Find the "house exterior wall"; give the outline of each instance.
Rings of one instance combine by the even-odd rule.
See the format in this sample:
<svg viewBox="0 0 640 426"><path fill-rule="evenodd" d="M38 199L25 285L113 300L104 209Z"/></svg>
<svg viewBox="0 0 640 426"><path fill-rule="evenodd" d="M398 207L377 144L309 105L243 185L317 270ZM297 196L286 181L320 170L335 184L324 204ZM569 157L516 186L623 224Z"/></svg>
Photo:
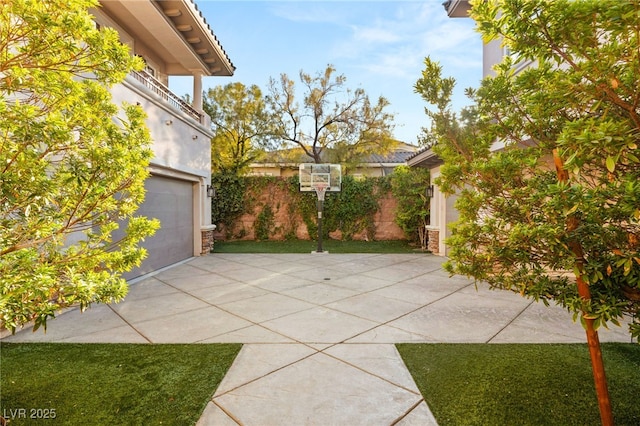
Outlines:
<svg viewBox="0 0 640 426"><path fill-rule="evenodd" d="M258 165L252 165L249 175L256 176L262 176L285 177L298 176L298 167L291 167L287 166L285 167L277 165L266 165L262 166Z"/></svg>
<svg viewBox="0 0 640 426"><path fill-rule="evenodd" d="M207 178L211 175L211 159L210 140L213 135L211 131L182 112L177 110L141 85L133 77L128 76L124 83L114 87L111 92L115 103L127 102L140 104L147 116L146 123L149 129L153 144L154 157L152 161L153 165Z"/></svg>
<svg viewBox="0 0 640 426"><path fill-rule="evenodd" d="M143 58L147 66L144 71L130 73L123 83L115 86L111 90L113 102L117 104L127 103L140 105L147 115L146 124L150 132L154 157L150 163L151 180L175 183L181 194L176 194L180 199L189 200L192 220L187 229L178 225L185 220L178 220L178 210L183 210L185 206L166 205L167 212L162 211L166 224L183 232L190 232L191 250L185 249L184 244L180 250L188 256L197 256L210 251L213 241L212 234L215 227L211 223L211 199L207 197L206 190L211 183L211 154L210 143L213 134L210 128L210 119L203 111L195 96L193 105L188 104L166 88L169 75L191 73L194 77L194 90L201 90L201 77L209 75L232 75L234 67L226 58L217 57L216 61L223 64L220 72L209 65L212 61L196 53L204 49L175 26L180 23L173 22L169 17L174 14L167 7L182 8L185 13L181 13L182 17L190 16L195 4L190 0L157 3L153 0L139 0L135 3L124 0L111 0L100 8L90 10L99 26L113 28L118 31L121 41L131 48L132 53ZM159 192L149 191L145 202L140 207L140 212L157 211ZM198 37L206 42L209 50L226 55L213 36L205 32ZM201 16L194 15L193 27L199 30L208 26ZM155 234L169 246L175 238L163 232L162 228ZM155 253L149 252L149 263L154 265L152 269L163 266L161 259L152 259ZM132 275L149 272L149 266L143 263L142 267ZM145 18L141 19L139 11L145 11Z"/></svg>
<svg viewBox="0 0 640 426"><path fill-rule="evenodd" d="M501 62L504 55L504 49L500 40L495 40L488 43L483 43L483 53L482 57L483 67L482 74L483 78L490 76L494 76L495 74L493 67L497 64Z"/></svg>
<svg viewBox="0 0 640 426"><path fill-rule="evenodd" d="M434 254L446 256L447 252L447 248L445 243L445 239L447 235L447 218L449 214L447 210L448 203L445 196L433 180L440 176L440 165L430 169L430 185L433 185L434 191L433 196L430 201L430 223L427 229L429 236L429 248Z"/></svg>
<svg viewBox="0 0 640 426"><path fill-rule="evenodd" d="M155 175L190 181L193 183L194 193L192 208L194 213L193 246L193 256L202 254L202 233L211 227L211 205L206 195L206 188L211 182L211 156L210 141L213 134L201 124L183 112L178 110L143 85L130 74L123 83L112 88L113 101L118 104L125 102L140 105L147 115L146 124L150 132L154 156L150 164L150 171Z"/></svg>

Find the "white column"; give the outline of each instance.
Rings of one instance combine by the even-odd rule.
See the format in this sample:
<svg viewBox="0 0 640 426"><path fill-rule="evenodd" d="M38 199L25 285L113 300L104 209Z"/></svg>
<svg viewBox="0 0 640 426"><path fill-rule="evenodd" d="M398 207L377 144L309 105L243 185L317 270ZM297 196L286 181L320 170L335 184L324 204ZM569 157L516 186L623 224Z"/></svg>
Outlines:
<svg viewBox="0 0 640 426"><path fill-rule="evenodd" d="M193 71L193 99L192 106L199 111L203 111L202 87L202 79L203 73L198 70Z"/></svg>

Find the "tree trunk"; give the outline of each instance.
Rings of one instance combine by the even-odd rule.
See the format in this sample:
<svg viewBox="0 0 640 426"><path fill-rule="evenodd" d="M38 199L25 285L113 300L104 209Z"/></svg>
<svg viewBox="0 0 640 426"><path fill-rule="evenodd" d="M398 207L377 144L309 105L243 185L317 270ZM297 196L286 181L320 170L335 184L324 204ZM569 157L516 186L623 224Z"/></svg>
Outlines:
<svg viewBox="0 0 640 426"><path fill-rule="evenodd" d="M602 426L614 426L613 417L601 349L598 334L594 326L594 319L587 318L584 311L582 315L586 325L586 334L592 367ZM591 300L589 285L582 279L583 266L585 261L582 247L579 241L574 241L569 244L575 258L575 265L578 272L576 275L576 281L580 297L585 300ZM560 157L557 150L553 149L553 156L559 182L568 183L568 173L564 168L563 161ZM567 220L567 231L570 232L576 229L580 223L578 218L572 215Z"/></svg>
<svg viewBox="0 0 640 426"><path fill-rule="evenodd" d="M594 327L594 319L585 319L587 339L590 355L593 373L601 420L602 426L614 426L613 416L605 371L598 334Z"/></svg>

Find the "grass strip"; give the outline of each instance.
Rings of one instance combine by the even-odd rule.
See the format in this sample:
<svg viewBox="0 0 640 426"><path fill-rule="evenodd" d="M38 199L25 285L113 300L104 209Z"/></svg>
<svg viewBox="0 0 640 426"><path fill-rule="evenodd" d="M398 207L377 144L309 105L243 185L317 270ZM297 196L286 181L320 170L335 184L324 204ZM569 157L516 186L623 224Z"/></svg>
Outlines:
<svg viewBox="0 0 640 426"><path fill-rule="evenodd" d="M317 241L303 240L290 240L286 241L215 241L214 253L309 253L317 249ZM323 250L333 253L424 253L419 249L402 240L382 241L342 241L330 239L323 241Z"/></svg>
<svg viewBox="0 0 640 426"><path fill-rule="evenodd" d="M240 344L78 344L54 343L1 343L0 348L0 415L10 419L9 425L45 424L47 414L52 424L73 425L194 425L241 348Z"/></svg>
<svg viewBox="0 0 640 426"><path fill-rule="evenodd" d="M397 344L397 348L440 426L457 425L599 425L600 421L587 344ZM640 344L607 343L602 346L614 416L617 425L640 425L640 405L637 400L640 393Z"/></svg>

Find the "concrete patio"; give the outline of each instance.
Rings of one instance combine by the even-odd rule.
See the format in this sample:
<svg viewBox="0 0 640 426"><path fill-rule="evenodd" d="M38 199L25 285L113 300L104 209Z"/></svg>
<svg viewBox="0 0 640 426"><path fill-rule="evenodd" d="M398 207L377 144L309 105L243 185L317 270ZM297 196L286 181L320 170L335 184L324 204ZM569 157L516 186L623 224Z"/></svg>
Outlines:
<svg viewBox="0 0 640 426"><path fill-rule="evenodd" d="M403 342L479 342L496 343L585 342L585 332L562 307L546 307L509 292L491 290L462 277L450 277L440 268L444 258L421 254L214 254L190 260L134 282L125 301L113 306L96 305L82 314L75 308L49 322L47 334L25 330L1 340L8 342L82 342L189 343L244 342L243 348L206 409L197 425L428 425L436 422L393 344ZM625 327L600 331L600 341L631 341Z"/></svg>

